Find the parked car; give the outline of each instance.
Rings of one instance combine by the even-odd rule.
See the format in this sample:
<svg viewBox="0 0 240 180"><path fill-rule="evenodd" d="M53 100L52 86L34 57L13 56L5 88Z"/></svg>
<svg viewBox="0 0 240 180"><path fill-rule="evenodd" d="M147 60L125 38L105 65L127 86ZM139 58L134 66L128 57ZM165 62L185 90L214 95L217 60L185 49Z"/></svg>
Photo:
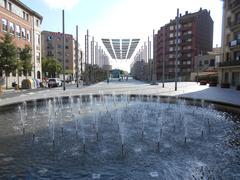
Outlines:
<svg viewBox="0 0 240 180"><path fill-rule="evenodd" d="M62 86L62 81L58 78L49 78L48 81L48 86L49 88L54 87L58 87Z"/></svg>

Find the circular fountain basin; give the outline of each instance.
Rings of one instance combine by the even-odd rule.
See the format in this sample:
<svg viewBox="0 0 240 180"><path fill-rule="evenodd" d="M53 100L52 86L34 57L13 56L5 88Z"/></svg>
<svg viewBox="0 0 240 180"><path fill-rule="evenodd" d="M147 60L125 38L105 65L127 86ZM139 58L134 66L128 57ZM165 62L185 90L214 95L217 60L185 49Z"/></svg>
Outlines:
<svg viewBox="0 0 240 180"><path fill-rule="evenodd" d="M189 102L185 100L167 97L156 97L129 95L88 95L84 96L62 97L16 104L0 108L0 179L131 179L240 179L240 148L240 123L238 114L220 111L215 108L213 104L208 104L203 101L193 101Z"/></svg>

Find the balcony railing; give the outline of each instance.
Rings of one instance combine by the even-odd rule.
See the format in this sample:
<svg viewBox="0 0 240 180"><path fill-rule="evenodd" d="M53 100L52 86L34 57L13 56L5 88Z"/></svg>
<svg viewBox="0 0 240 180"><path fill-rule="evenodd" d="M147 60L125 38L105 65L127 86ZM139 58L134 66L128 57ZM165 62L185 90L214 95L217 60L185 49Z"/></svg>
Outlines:
<svg viewBox="0 0 240 180"><path fill-rule="evenodd" d="M233 22L229 23L229 24L232 31L236 31L240 30L240 22Z"/></svg>
<svg viewBox="0 0 240 180"><path fill-rule="evenodd" d="M232 66L240 66L240 61L235 60L233 61L229 61L221 62L219 63L219 67L223 67Z"/></svg>
<svg viewBox="0 0 240 180"><path fill-rule="evenodd" d="M238 11L240 7L240 3L239 0L235 0L234 2L230 4L229 8L231 8L234 13L237 9Z"/></svg>

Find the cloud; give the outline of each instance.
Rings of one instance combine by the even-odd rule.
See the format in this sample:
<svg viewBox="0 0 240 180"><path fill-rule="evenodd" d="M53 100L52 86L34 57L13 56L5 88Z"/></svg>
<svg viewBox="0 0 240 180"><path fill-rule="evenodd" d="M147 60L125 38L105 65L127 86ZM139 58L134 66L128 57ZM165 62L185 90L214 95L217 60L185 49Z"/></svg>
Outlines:
<svg viewBox="0 0 240 180"><path fill-rule="evenodd" d="M44 0L44 1L50 8L55 9L61 9L70 10L74 8L80 1L81 0Z"/></svg>

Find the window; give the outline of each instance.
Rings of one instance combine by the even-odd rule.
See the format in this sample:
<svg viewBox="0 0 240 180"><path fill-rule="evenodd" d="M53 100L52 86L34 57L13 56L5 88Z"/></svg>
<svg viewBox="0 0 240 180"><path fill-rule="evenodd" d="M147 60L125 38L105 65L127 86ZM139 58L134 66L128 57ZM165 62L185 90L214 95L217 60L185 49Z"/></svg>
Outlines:
<svg viewBox="0 0 240 180"><path fill-rule="evenodd" d="M50 41L54 38L52 36L48 36L47 39L47 41Z"/></svg>
<svg viewBox="0 0 240 180"><path fill-rule="evenodd" d="M39 26L39 21L40 20L36 19L36 26Z"/></svg>
<svg viewBox="0 0 240 180"><path fill-rule="evenodd" d="M9 1L8 3L8 10L11 11L12 11L12 5Z"/></svg>
<svg viewBox="0 0 240 180"><path fill-rule="evenodd" d="M59 48L63 47L61 45L57 45L58 49Z"/></svg>
<svg viewBox="0 0 240 180"><path fill-rule="evenodd" d="M169 38L170 36L170 38L174 36L173 33L170 33Z"/></svg>
<svg viewBox="0 0 240 180"><path fill-rule="evenodd" d="M227 20L227 26L231 26L231 17L228 17Z"/></svg>
<svg viewBox="0 0 240 180"><path fill-rule="evenodd" d="M12 22L9 22L9 31L11 34L15 34L15 30L14 25Z"/></svg>
<svg viewBox="0 0 240 180"><path fill-rule="evenodd" d="M22 28L21 32L22 30L22 38L25 39L26 39L26 32L25 28Z"/></svg>
<svg viewBox="0 0 240 180"><path fill-rule="evenodd" d="M26 20L29 21L29 14L26 14Z"/></svg>
<svg viewBox="0 0 240 180"><path fill-rule="evenodd" d="M170 30L174 30L174 26L170 26Z"/></svg>
<svg viewBox="0 0 240 180"><path fill-rule="evenodd" d="M191 57L192 56L190 52L189 54L188 52L187 57Z"/></svg>
<svg viewBox="0 0 240 180"><path fill-rule="evenodd" d="M234 58L235 60L240 61L240 51L236 51L235 53L234 51Z"/></svg>
<svg viewBox="0 0 240 180"><path fill-rule="evenodd" d="M69 46L65 46L65 49L69 49Z"/></svg>
<svg viewBox="0 0 240 180"><path fill-rule="evenodd" d="M204 65L208 65L209 64L208 60L204 60Z"/></svg>
<svg viewBox="0 0 240 180"><path fill-rule="evenodd" d="M37 52L36 55L36 59L38 64L40 64L40 52Z"/></svg>
<svg viewBox="0 0 240 180"><path fill-rule="evenodd" d="M215 67L215 59L211 59L210 61L210 65L211 67Z"/></svg>
<svg viewBox="0 0 240 180"><path fill-rule="evenodd" d="M7 0L4 0L4 8L7 8Z"/></svg>
<svg viewBox="0 0 240 180"><path fill-rule="evenodd" d="M174 40L170 40L169 43L170 44L174 44Z"/></svg>
<svg viewBox="0 0 240 180"><path fill-rule="evenodd" d="M175 48L171 47L170 46L169 51L173 51L174 49Z"/></svg>
<svg viewBox="0 0 240 180"><path fill-rule="evenodd" d="M27 39L30 43L31 39L31 35L29 30L27 30Z"/></svg>
<svg viewBox="0 0 240 180"><path fill-rule="evenodd" d="M8 30L7 27L7 20L6 19L2 19L2 31L7 31Z"/></svg>
<svg viewBox="0 0 240 180"><path fill-rule="evenodd" d="M236 24L240 24L240 13L237 13L236 16Z"/></svg>
<svg viewBox="0 0 240 180"><path fill-rule="evenodd" d="M16 33L17 37L21 38L19 37L21 37L20 26L18 25L14 26L16 27Z"/></svg>
<svg viewBox="0 0 240 180"><path fill-rule="evenodd" d="M40 34L36 34L35 38L37 38L35 40L37 45L40 45Z"/></svg>

